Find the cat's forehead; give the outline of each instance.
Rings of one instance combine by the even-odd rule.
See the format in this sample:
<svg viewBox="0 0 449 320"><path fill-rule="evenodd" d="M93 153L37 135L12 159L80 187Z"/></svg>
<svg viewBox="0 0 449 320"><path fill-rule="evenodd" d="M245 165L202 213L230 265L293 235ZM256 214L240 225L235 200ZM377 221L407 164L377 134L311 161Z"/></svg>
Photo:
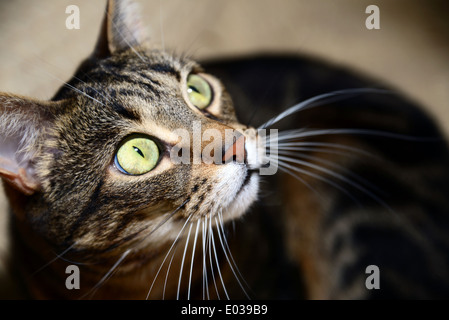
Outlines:
<svg viewBox="0 0 449 320"><path fill-rule="evenodd" d="M55 100L59 100L72 97L80 94L86 97L92 97L102 101L106 98L114 99L117 95L129 95L131 88L136 88L141 87L149 93L153 92L155 97L159 97L161 92L166 91L171 87L178 86L184 77L191 72L199 72L201 69L194 61L184 58L169 54L164 51L154 50L145 50L133 48L122 52L117 53L105 59L87 59L80 67L73 78L55 95ZM113 86L115 90L111 90Z"/></svg>
<svg viewBox="0 0 449 320"><path fill-rule="evenodd" d="M80 68L67 87L58 94L58 99L70 98L75 97L82 102L77 104L83 113L94 113L100 108L102 113L112 113L136 120L144 118L151 118L155 121L163 121L168 127L171 119L185 120L193 115L191 111L183 107L182 92L181 86L189 73L201 71L200 67L193 61L168 54L162 51L139 51L127 50L102 60L89 61Z"/></svg>
<svg viewBox="0 0 449 320"><path fill-rule="evenodd" d="M181 77L195 69L199 69L198 64L192 60L162 51L158 50L138 50L134 48L117 53L108 58L99 61L98 65L103 71L112 70L135 73L138 74L143 71L154 73L154 75L168 75L173 76L176 80L180 81Z"/></svg>

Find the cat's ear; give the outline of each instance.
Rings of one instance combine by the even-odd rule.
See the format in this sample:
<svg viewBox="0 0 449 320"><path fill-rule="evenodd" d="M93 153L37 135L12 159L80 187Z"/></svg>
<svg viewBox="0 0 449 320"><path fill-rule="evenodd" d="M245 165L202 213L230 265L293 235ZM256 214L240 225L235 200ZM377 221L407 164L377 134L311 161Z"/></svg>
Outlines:
<svg viewBox="0 0 449 320"><path fill-rule="evenodd" d="M138 4L130 0L108 0L106 9L99 37L95 48L94 55L97 58L105 58L109 56L114 52L137 47L147 43L148 37L146 30L141 21Z"/></svg>
<svg viewBox="0 0 449 320"><path fill-rule="evenodd" d="M51 125L54 112L58 102L41 102L18 96L0 93L0 177L7 183L26 195L30 195L39 190L40 186L34 170L35 157L39 144L39 140L44 134L47 128Z"/></svg>

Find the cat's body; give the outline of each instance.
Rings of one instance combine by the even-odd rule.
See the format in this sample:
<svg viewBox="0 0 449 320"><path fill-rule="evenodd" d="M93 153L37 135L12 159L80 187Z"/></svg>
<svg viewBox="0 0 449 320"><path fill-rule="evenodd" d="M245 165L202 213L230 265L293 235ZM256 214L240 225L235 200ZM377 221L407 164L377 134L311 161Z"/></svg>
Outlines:
<svg viewBox="0 0 449 320"><path fill-rule="evenodd" d="M349 191L359 203L334 186L307 175L300 176L315 189L316 193L300 181L284 173L271 177L264 177L266 194L256 206L260 213L250 211L250 215L266 214L267 225L280 225L279 231L273 232L287 243L287 256L301 266L301 276L307 297L320 298L411 298L448 297L448 269L449 187L449 155L444 138L408 140L364 134L344 135L331 135L306 138L306 142L335 143L369 152L372 156L351 150L345 155L334 149L334 153L318 152L304 149L303 154L315 156L327 163L307 159L357 183L357 175L372 186L361 183L380 197L389 208L347 183L321 171L312 171L332 180ZM376 82L310 59L291 57L267 57L263 56L204 65L206 69L220 78L234 98L238 116L245 124L252 116L246 109L257 108L261 115L251 120L257 124L280 113L275 106L290 105L325 92L357 87L380 87ZM304 111L286 119L285 123L275 126L281 130L306 127L330 129L349 128L368 129L419 137L442 137L432 120L415 105L397 96L365 95ZM368 265L378 265L381 277L379 290L366 290L365 281L371 273L364 273ZM330 164L342 166L337 168Z"/></svg>
<svg viewBox="0 0 449 320"><path fill-rule="evenodd" d="M275 176L258 176L263 164L254 160L254 145L259 139L248 125L257 126L280 113L286 107L323 93L354 88L379 88L378 84L322 63L295 57L254 57L231 61L205 62L203 68L190 60L146 48L133 14L129 13L125 2L110 2L97 49L81 66L72 80L58 92L52 102L40 102L1 94L3 144L1 172L13 212L11 225L13 269L23 285L25 296L36 298L151 298L292 298L449 297L449 151L436 125L416 106L402 98L380 90L348 91L323 99L327 103L295 113L272 125L281 133L293 129L308 129L279 139L279 159L284 165ZM227 163L173 164L170 157L178 141L174 131L181 128L193 135L195 122L222 134L229 128L240 134L233 140L224 139L214 154ZM159 153L157 163L142 174L125 174L117 155L123 146L136 137L154 141ZM205 79L213 93L206 107L194 105L187 89L191 74ZM380 290L365 287L366 269L370 264L380 268ZM80 289L68 290L66 267L72 264L79 266L81 279ZM193 146L190 161L197 156ZM202 141L199 149L204 149L208 143ZM243 141L244 151L237 147Z"/></svg>

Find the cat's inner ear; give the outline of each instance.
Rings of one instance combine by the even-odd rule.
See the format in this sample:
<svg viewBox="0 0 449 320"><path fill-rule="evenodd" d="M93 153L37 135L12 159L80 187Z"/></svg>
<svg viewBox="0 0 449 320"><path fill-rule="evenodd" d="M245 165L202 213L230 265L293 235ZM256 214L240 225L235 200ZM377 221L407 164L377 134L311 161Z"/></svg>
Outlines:
<svg viewBox="0 0 449 320"><path fill-rule="evenodd" d="M131 0L108 0L106 9L99 37L95 48L94 55L97 58L106 58L115 52L137 47L143 45L148 42L148 34L141 20L139 12L139 5Z"/></svg>
<svg viewBox="0 0 449 320"><path fill-rule="evenodd" d="M35 173L35 159L39 146L40 139L42 139L45 131L51 123L52 116L51 115L55 108L56 102L38 102L27 98L0 93L0 177L7 183L26 195L30 195L36 192L41 187Z"/></svg>

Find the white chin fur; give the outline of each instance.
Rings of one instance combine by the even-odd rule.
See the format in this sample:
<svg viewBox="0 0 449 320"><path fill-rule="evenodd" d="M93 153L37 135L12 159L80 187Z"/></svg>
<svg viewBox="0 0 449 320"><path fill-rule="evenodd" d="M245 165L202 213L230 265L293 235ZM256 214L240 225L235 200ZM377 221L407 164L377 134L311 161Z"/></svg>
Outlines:
<svg viewBox="0 0 449 320"><path fill-rule="evenodd" d="M213 194L217 195L220 199L222 214L225 221L238 218L244 214L248 209L257 199L259 187L259 177L257 173L248 172L246 167L239 164L227 164L222 170L221 175L223 183L220 183ZM242 187L247 174L251 176L249 182ZM212 213L213 216L216 213Z"/></svg>

